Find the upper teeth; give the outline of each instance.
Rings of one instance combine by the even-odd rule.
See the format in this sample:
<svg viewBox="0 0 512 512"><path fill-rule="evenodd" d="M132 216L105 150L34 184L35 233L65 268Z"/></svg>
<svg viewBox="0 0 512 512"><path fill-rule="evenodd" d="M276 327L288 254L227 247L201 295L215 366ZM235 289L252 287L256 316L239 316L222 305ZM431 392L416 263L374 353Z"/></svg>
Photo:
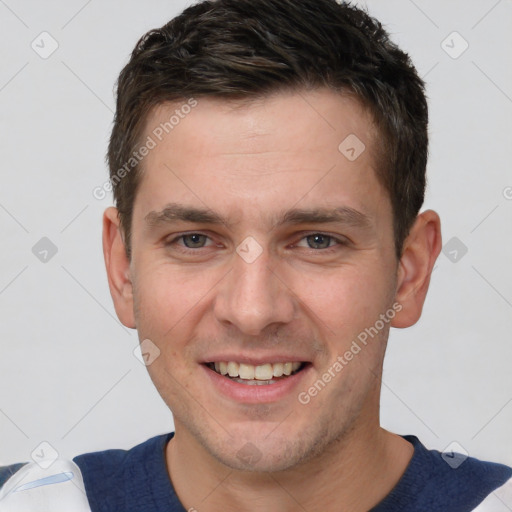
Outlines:
<svg viewBox="0 0 512 512"><path fill-rule="evenodd" d="M217 372L223 375L228 375L231 377L252 380L270 380L274 377L280 377L284 375L289 376L293 372L299 369L302 363L298 362L276 363L268 363L256 366L248 364L230 361L228 362L215 362L214 365Z"/></svg>

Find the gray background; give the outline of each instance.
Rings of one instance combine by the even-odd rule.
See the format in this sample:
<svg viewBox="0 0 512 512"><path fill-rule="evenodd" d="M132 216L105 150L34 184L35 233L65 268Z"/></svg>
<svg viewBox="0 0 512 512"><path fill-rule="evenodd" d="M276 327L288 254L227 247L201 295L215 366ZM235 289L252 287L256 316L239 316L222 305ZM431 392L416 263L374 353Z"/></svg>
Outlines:
<svg viewBox="0 0 512 512"><path fill-rule="evenodd" d="M104 157L113 115L113 84L138 38L146 31L165 23L189 3L182 1L33 1L0 0L0 109L1 180L0 195L0 323L0 464L29 459L43 440L64 457L92 450L131 446L151 436L172 429L172 417L151 384L145 368L134 355L138 335L117 322L107 285L101 249L101 214L112 198L96 199L92 191L108 179ZM427 207L436 209L442 217L445 249L436 266L423 316L417 325L404 331L392 330L383 383L382 425L401 434L416 433L426 445L443 450L454 441L472 455L512 464L511 424L512 420L512 266L512 175L510 171L512 122L511 1L377 0L367 2L369 10L385 24L397 42L409 52L427 83L431 106L431 151ZM47 237L58 251L54 255L42 237ZM48 56L53 44L59 47Z"/></svg>

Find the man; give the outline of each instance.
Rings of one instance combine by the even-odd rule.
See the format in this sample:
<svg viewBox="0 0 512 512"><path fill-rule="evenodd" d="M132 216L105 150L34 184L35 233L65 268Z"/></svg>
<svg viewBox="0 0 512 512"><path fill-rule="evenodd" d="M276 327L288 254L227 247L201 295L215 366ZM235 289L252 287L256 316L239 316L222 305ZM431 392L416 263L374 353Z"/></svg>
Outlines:
<svg viewBox="0 0 512 512"><path fill-rule="evenodd" d="M424 197L427 150L427 107L422 82L406 55L392 43L378 22L357 8L330 0L220 0L198 3L160 29L143 36L119 78L117 108L108 155L116 207L104 213L103 244L109 284L117 315L125 326L137 329L151 378L174 417L175 433L151 439L129 451L115 450L78 456L72 461L59 461L50 474L29 464L4 468L0 510L42 510L50 500L53 510L132 511L408 511L489 511L487 497L511 480L512 468L468 458L454 470L436 451L428 451L414 436L400 437L379 426L380 378L390 327L407 328L420 318L433 266L441 248L440 220L433 210L419 213Z"/></svg>

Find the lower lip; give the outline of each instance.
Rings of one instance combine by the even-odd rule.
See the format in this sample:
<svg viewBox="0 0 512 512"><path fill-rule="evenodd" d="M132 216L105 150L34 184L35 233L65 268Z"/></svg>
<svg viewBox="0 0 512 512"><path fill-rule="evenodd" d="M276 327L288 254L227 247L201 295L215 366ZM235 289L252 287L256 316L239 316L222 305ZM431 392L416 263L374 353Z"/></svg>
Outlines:
<svg viewBox="0 0 512 512"><path fill-rule="evenodd" d="M272 384L260 385L251 385L239 383L217 373L209 368L204 364L200 364L203 370L216 388L224 395L231 399L239 402L251 404L262 403L268 403L278 401L290 395L299 385L312 368L312 364L307 364L304 368L297 373L288 377L279 380Z"/></svg>

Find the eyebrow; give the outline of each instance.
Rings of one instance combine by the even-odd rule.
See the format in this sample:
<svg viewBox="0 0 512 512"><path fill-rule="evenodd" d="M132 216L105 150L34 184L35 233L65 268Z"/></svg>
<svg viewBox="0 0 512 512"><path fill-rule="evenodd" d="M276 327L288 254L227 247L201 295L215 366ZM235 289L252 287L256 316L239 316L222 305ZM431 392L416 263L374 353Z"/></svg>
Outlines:
<svg viewBox="0 0 512 512"><path fill-rule="evenodd" d="M225 220L218 214L206 208L203 209L194 207L190 207L174 203L170 203L163 208L160 212L152 211L145 216L146 223L151 227L156 227L159 225L180 221L196 223L217 224L226 224Z"/></svg>
<svg viewBox="0 0 512 512"><path fill-rule="evenodd" d="M369 229L372 225L370 217L354 208L344 206L333 209L326 208L308 209L295 209L285 212L280 219L276 222L275 227L284 224L313 224L336 223L345 224L352 227Z"/></svg>
<svg viewBox="0 0 512 512"><path fill-rule="evenodd" d="M288 224L316 224L337 223L368 230L372 225L370 217L354 208L344 206L333 209L327 208L303 209L294 209L286 211L277 216L272 224L272 229ZM151 211L145 217L146 224L151 228L180 221L201 224L225 225L229 227L232 223L228 222L224 217L210 209L187 206L176 203L169 203L160 211Z"/></svg>

